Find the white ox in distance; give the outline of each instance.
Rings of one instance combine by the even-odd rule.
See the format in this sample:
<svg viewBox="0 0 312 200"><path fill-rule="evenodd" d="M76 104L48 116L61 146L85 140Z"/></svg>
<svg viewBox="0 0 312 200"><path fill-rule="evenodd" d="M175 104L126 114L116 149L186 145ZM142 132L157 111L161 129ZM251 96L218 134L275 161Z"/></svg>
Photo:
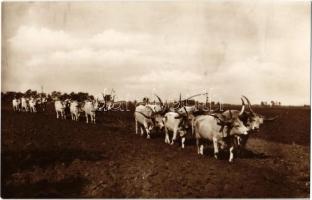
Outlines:
<svg viewBox="0 0 312 200"><path fill-rule="evenodd" d="M80 113L80 109L78 101L71 101L70 106L71 119L75 121L78 121L79 119Z"/></svg>
<svg viewBox="0 0 312 200"><path fill-rule="evenodd" d="M29 101L29 108L30 112L37 112L36 106L37 104L37 100L35 98L31 97Z"/></svg>
<svg viewBox="0 0 312 200"><path fill-rule="evenodd" d="M82 108L85 113L86 121L86 123L89 123L89 115L90 117L90 121L95 124L96 122L96 114L95 112L99 109L99 105L98 101L92 101L88 100L86 101L85 102L83 108Z"/></svg>
<svg viewBox="0 0 312 200"><path fill-rule="evenodd" d="M27 112L29 111L29 105L28 102L29 104L29 99L28 98L22 97L21 100L21 110Z"/></svg>
<svg viewBox="0 0 312 200"><path fill-rule="evenodd" d="M55 107L56 114L57 120L60 116L61 119L66 119L66 117L65 110L67 105L67 101L56 100L54 103Z"/></svg>
<svg viewBox="0 0 312 200"><path fill-rule="evenodd" d="M15 97L12 101L13 111L21 111L21 106L20 108L21 104L21 100L16 98Z"/></svg>

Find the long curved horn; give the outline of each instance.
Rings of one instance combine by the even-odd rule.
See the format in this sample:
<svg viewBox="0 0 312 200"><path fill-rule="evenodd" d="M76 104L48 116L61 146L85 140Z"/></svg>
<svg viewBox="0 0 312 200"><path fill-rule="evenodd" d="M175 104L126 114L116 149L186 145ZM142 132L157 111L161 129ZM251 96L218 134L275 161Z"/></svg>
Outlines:
<svg viewBox="0 0 312 200"><path fill-rule="evenodd" d="M272 117L268 118L266 117L265 116L263 120L266 121L273 121L277 119L278 117L279 119L279 115Z"/></svg>
<svg viewBox="0 0 312 200"><path fill-rule="evenodd" d="M163 103L161 99L158 95L155 94L155 95L158 99L160 103L160 104L162 108L164 104Z"/></svg>
<svg viewBox="0 0 312 200"><path fill-rule="evenodd" d="M241 99L242 103L242 107L240 112L239 115L240 116L244 113L245 109L245 104L242 98Z"/></svg>
<svg viewBox="0 0 312 200"><path fill-rule="evenodd" d="M188 116L188 113L185 106L183 107L185 111L187 116Z"/></svg>
<svg viewBox="0 0 312 200"><path fill-rule="evenodd" d="M144 116L145 118L152 119L152 117L148 116L143 113L139 111L134 111Z"/></svg>
<svg viewBox="0 0 312 200"><path fill-rule="evenodd" d="M248 107L250 111L250 112L254 113L254 112L251 107L251 104L249 100L246 96L243 95L243 96L246 100L248 103Z"/></svg>

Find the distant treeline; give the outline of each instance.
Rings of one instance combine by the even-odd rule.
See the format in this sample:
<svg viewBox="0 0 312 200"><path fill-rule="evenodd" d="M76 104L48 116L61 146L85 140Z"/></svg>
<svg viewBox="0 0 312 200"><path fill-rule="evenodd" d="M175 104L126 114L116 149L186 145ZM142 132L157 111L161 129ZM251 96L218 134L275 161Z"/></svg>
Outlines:
<svg viewBox="0 0 312 200"><path fill-rule="evenodd" d="M94 96L84 92L80 92L74 93L76 92L67 93L63 93L59 91L54 91L50 93L38 92L35 90L28 89L25 93L19 92L10 91L8 92L1 92L1 95L2 99L9 99L25 97L28 98L32 97L37 98L45 97L46 98L50 101L56 98L60 99L61 100L70 99L80 101L90 100L94 100L95 99ZM106 101L110 101L112 100L112 96L110 95L105 95L104 98Z"/></svg>
<svg viewBox="0 0 312 200"><path fill-rule="evenodd" d="M68 99L80 101L91 100L95 100L95 97L85 92L79 92L63 93L59 91L54 91L50 93L39 92L35 90L28 89L25 93L19 92L10 91L6 92L1 92L1 97L2 101L11 101L15 98L19 98L23 97L30 98L30 97L41 98L45 97L48 101L52 101L56 98L63 100ZM170 102L164 101L166 102L162 102L168 106L177 105L177 103L179 107L186 105L192 106L193 105L199 107L204 107L215 110L216 109L232 107L236 105L225 103L220 104L220 102L213 102L215 101L207 102L201 102L191 99L187 100L179 100ZM252 106L261 107L281 107L282 105L281 102L271 101L270 104L262 100L259 105L256 104ZM142 99L133 101L119 101L115 103L122 102L126 103L127 102L135 106L138 103L160 103L157 101L150 102L148 97L142 97ZM106 102L114 102L114 98L111 94L107 94L100 99ZM309 108L311 105L305 105L301 106L283 106L289 108L293 107L297 108L300 107Z"/></svg>

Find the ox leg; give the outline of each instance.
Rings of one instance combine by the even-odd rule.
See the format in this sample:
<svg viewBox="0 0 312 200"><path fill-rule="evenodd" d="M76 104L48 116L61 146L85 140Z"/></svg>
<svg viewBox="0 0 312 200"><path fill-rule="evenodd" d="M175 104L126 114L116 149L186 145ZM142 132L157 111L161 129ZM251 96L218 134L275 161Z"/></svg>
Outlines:
<svg viewBox="0 0 312 200"><path fill-rule="evenodd" d="M138 134L138 123L136 119L135 122L135 133Z"/></svg>
<svg viewBox="0 0 312 200"><path fill-rule="evenodd" d="M145 127L147 135L147 139L150 139L150 130L146 127Z"/></svg>
<svg viewBox="0 0 312 200"><path fill-rule="evenodd" d="M218 155L219 151L218 146L218 142L217 138L213 137L214 152L214 156L217 160L218 159Z"/></svg>
<svg viewBox="0 0 312 200"><path fill-rule="evenodd" d="M146 129L147 139L150 139L150 131L149 131L147 123L145 121L144 125L145 131Z"/></svg>
<svg viewBox="0 0 312 200"><path fill-rule="evenodd" d="M186 139L187 138L183 137L181 139L181 146L183 150L185 146L185 144L184 144Z"/></svg>
<svg viewBox="0 0 312 200"><path fill-rule="evenodd" d="M200 146L200 154L203 155L204 155L204 145L202 143Z"/></svg>
<svg viewBox="0 0 312 200"><path fill-rule="evenodd" d="M169 133L168 129L165 127L165 142L166 144L170 144Z"/></svg>
<svg viewBox="0 0 312 200"><path fill-rule="evenodd" d="M178 130L176 129L174 129L173 134L171 145L173 145L175 140L176 140Z"/></svg>
<svg viewBox="0 0 312 200"><path fill-rule="evenodd" d="M234 157L234 146L231 146L229 150L230 152L229 162L232 162Z"/></svg>
<svg viewBox="0 0 312 200"><path fill-rule="evenodd" d="M143 136L144 132L143 127L141 125L140 130L141 134L139 135Z"/></svg>
<svg viewBox="0 0 312 200"><path fill-rule="evenodd" d="M56 110L56 114L57 120L59 117L59 115L57 111Z"/></svg>
<svg viewBox="0 0 312 200"><path fill-rule="evenodd" d="M86 123L88 123L88 114L85 114L86 119Z"/></svg>
<svg viewBox="0 0 312 200"><path fill-rule="evenodd" d="M94 113L91 113L90 118L91 123L95 123L95 118L93 114Z"/></svg>
<svg viewBox="0 0 312 200"><path fill-rule="evenodd" d="M200 138L196 138L197 151L199 155L204 155L203 152L204 147L202 143L201 144L201 139Z"/></svg>
<svg viewBox="0 0 312 200"><path fill-rule="evenodd" d="M196 143L197 149L197 153L200 154L200 150L199 145L200 145L199 138L196 138Z"/></svg>

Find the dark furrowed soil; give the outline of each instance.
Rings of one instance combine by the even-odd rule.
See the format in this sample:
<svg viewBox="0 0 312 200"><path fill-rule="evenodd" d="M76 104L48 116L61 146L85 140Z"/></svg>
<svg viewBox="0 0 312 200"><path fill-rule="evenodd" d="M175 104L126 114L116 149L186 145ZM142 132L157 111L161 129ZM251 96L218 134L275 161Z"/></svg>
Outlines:
<svg viewBox="0 0 312 200"><path fill-rule="evenodd" d="M133 114L129 112L115 112L99 113L97 117L97 124L87 124L83 121L75 122L68 120L57 120L53 112L32 114L28 113L14 113L8 109L2 111L2 150L1 155L2 167L1 186L3 198L52 198L99 197L106 198L113 197L144 198L224 197L309 197L309 133L310 111L306 109L299 109L261 110L261 114L272 115L283 113L277 121L264 124L260 134L252 136L247 145L248 150L244 152L230 165L226 159L216 160L212 154L212 146L207 146L207 155L198 157L194 143L189 137L186 148L182 150L178 144L171 146L164 143L164 135L159 133L153 135L152 139L148 140L144 137L135 134ZM291 123L283 121L292 119Z"/></svg>

